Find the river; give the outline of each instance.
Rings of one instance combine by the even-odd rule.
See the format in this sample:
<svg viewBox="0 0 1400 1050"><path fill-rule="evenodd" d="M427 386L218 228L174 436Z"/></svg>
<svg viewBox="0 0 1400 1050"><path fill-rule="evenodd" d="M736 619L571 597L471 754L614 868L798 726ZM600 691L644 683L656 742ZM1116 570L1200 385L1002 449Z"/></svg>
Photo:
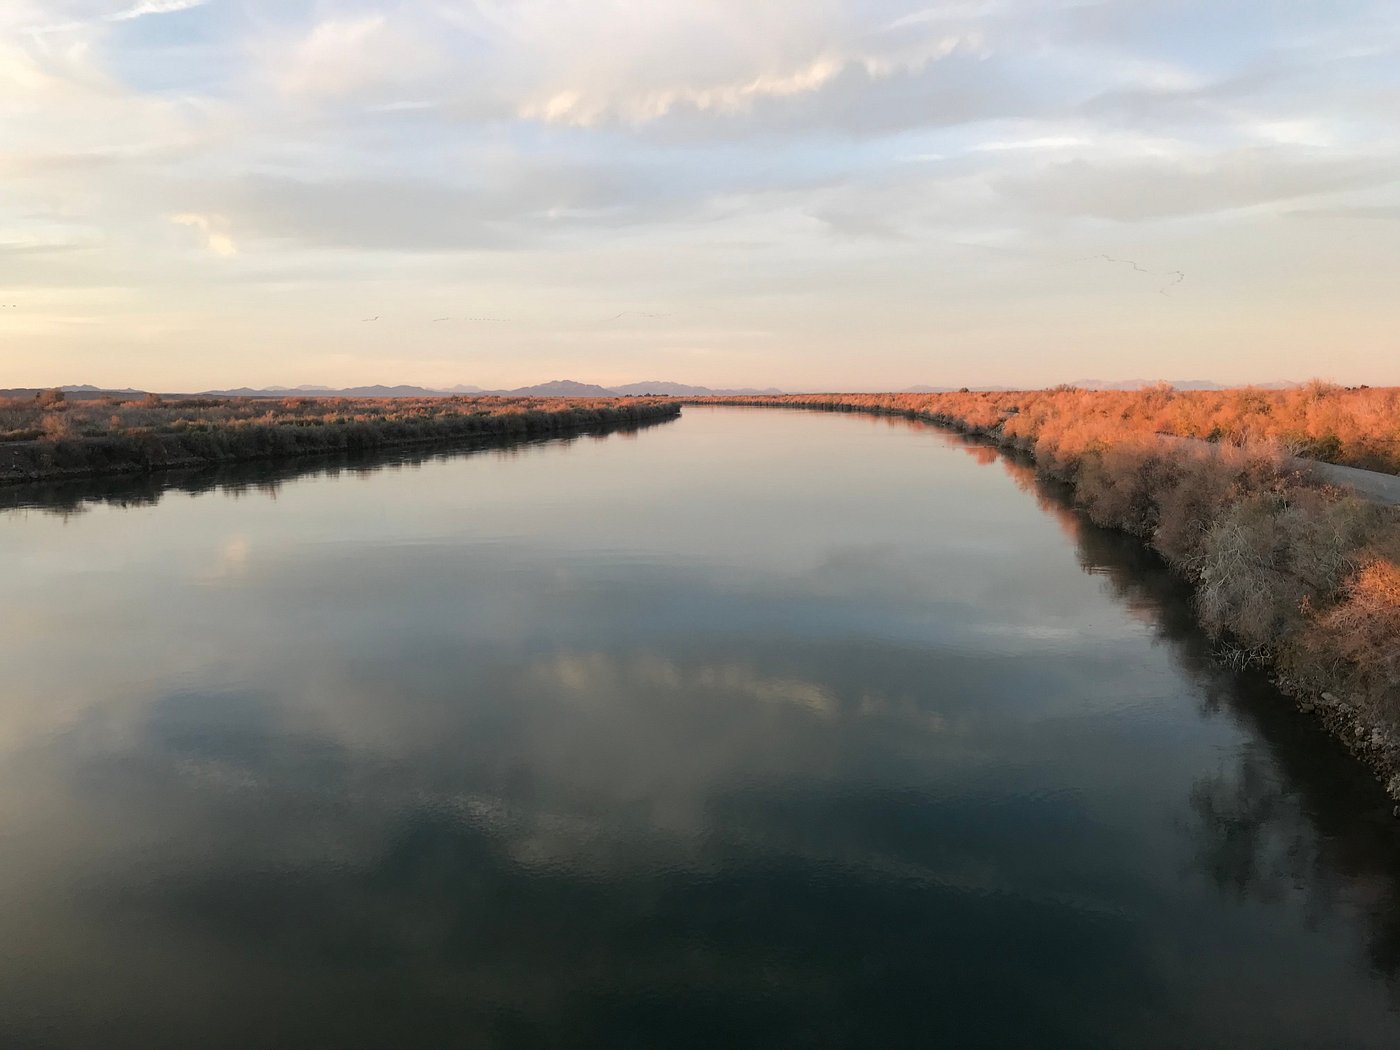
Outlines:
<svg viewBox="0 0 1400 1050"><path fill-rule="evenodd" d="M475 1047L1393 1047L1400 1044L1400 839L1380 787L1257 675L1222 668L1193 624L1189 593L1132 539L1093 527L1015 458L905 420L765 409L686 407L681 420L632 432L460 451L7 491L0 524L0 1043L8 1047L470 1046Z"/></svg>

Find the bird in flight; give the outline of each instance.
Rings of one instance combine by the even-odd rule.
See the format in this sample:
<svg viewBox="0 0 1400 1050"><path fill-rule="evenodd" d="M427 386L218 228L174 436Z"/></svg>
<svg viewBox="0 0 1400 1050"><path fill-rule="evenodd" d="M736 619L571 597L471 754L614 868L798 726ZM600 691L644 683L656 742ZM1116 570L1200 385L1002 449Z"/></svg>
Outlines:
<svg viewBox="0 0 1400 1050"><path fill-rule="evenodd" d="M669 316L668 314L653 313L633 310L635 311L624 311L607 318L602 319L597 323L606 323L620 319L626 316L638 316L646 318L655 319L663 318Z"/></svg>
<svg viewBox="0 0 1400 1050"><path fill-rule="evenodd" d="M1080 261L1093 261L1102 260L1116 264L1126 265L1136 272L1160 278L1170 278L1167 282L1157 289L1160 295L1169 296L1167 289L1181 283L1186 279L1186 275L1181 270L1165 271L1156 271L1150 270L1140 265L1134 260L1115 257L1102 253Z"/></svg>

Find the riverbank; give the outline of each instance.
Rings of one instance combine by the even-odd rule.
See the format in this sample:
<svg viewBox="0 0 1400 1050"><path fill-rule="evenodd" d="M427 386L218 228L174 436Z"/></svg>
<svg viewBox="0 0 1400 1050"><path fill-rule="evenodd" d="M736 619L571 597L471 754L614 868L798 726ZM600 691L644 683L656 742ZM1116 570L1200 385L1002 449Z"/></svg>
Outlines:
<svg viewBox="0 0 1400 1050"><path fill-rule="evenodd" d="M569 433L595 427L640 425L677 418L681 406L674 400L642 398L599 399L465 397L421 399L336 399L292 398L276 401L242 398L128 402L0 401L0 484L117 474L134 474L223 463L341 452L359 452L480 437L519 438Z"/></svg>
<svg viewBox="0 0 1400 1050"><path fill-rule="evenodd" d="M1066 482L1092 521L1137 535L1195 587L1197 619L1215 641L1219 656L1240 665L1265 665L1301 709L1315 714L1377 773L1393 800L1400 796L1400 509L1373 503L1294 467L1290 451L1275 443L1221 444L1215 455L1161 440L1145 425L1146 413L1123 419L1119 392L1060 391L1018 395L814 395L704 399L703 403L798 408L901 416L942 425L1031 455L1041 473ZM1151 419L1171 413L1176 396L1189 400L1179 415L1189 419L1192 395L1157 389ZM1019 406L1034 405L1034 411L1004 411Z"/></svg>
<svg viewBox="0 0 1400 1050"><path fill-rule="evenodd" d="M966 391L919 394L789 395L781 401L830 406L834 398L849 409L941 416L975 428L1026 440L1052 434L1056 444L1069 448L1121 441L1127 435L1168 435L1226 445L1243 445L1273 442L1290 455L1366 470L1400 474L1400 388L1342 387L1317 381L1288 389L1177 390L1167 385L1127 391L1082 389L1071 387L1025 391ZM768 398L725 399L767 403Z"/></svg>

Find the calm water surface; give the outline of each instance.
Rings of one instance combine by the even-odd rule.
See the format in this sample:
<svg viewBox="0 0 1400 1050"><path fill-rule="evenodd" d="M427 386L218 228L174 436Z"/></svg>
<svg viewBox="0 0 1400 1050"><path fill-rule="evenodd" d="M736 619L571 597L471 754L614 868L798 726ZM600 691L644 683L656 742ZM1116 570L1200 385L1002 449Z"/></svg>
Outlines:
<svg viewBox="0 0 1400 1050"><path fill-rule="evenodd" d="M2 493L0 560L0 1045L71 1047L459 1046L464 1047L1394 1047L1400 1044L1400 837L1379 791L1261 680L1215 667L1179 586L1131 541L1094 529L1002 455L905 422L768 410L687 408L682 420L638 432L341 469L247 467L233 485L188 479L166 492L119 482Z"/></svg>

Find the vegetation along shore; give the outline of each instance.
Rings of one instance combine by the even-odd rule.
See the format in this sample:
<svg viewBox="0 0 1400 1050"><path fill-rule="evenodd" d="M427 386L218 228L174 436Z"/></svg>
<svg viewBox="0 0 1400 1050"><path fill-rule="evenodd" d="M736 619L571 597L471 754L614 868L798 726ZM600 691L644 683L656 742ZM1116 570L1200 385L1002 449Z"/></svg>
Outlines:
<svg viewBox="0 0 1400 1050"><path fill-rule="evenodd" d="M1176 391L1166 386L1131 392L1061 389L1029 392L960 392L941 394L831 394L703 399L707 403L774 406L906 416L947 426L1032 455L1040 473L1071 484L1077 501L1095 522L1136 534L1195 586L1198 618L1227 660L1269 666L1282 689L1320 719L1379 774L1392 798L1400 802L1400 510L1334 485L1298 465L1297 456L1395 473L1400 470L1400 391L1313 384L1289 390ZM1214 454L1193 443L1161 439L1161 434L1212 442Z"/></svg>
<svg viewBox="0 0 1400 1050"><path fill-rule="evenodd" d="M34 398L0 400L0 483L196 466L222 462L343 451L364 451L392 446L480 437L526 437L571 432L598 426L640 425L675 418L681 410L678 401L659 398L554 398L464 397L411 399L225 398L163 400L156 395L137 400L67 401L59 391L47 391Z"/></svg>

